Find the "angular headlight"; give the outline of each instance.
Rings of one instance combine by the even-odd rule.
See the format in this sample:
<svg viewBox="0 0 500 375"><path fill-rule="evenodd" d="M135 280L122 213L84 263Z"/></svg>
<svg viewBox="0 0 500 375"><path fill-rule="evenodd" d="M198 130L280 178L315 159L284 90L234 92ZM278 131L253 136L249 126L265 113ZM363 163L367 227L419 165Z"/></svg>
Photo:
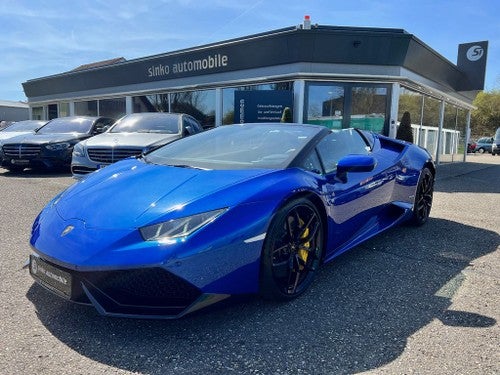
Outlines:
<svg viewBox="0 0 500 375"><path fill-rule="evenodd" d="M64 150L70 147L71 145L71 144L67 142L62 142L64 143L55 143L46 145L46 147L48 150L55 151Z"/></svg>
<svg viewBox="0 0 500 375"><path fill-rule="evenodd" d="M84 152L84 148L82 144L80 143L78 143L74 146L73 151L73 156L81 157L85 156Z"/></svg>
<svg viewBox="0 0 500 375"><path fill-rule="evenodd" d="M140 228L141 235L145 241L157 241L166 242L188 236L204 226L212 222L228 209L224 208L177 219L153 225Z"/></svg>

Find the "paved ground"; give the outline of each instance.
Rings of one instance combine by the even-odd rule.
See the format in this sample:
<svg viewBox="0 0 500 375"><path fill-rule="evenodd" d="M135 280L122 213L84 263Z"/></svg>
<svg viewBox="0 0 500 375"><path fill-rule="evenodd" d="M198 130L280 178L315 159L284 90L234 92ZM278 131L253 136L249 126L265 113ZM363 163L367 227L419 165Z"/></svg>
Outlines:
<svg viewBox="0 0 500 375"><path fill-rule="evenodd" d="M29 253L28 239L30 226L37 213L50 198L72 182L69 176L29 174L15 175L0 169L0 374L342 374L366 372L372 374L500 374L500 332L498 322L500 318L500 235L500 157L470 156L467 164L440 166L431 221L422 228L398 227L362 245L322 269L312 289L299 299L287 304L274 304L252 297L232 302L174 321L151 321L102 318L91 308L69 304L51 295L33 283L27 272L20 269Z"/></svg>

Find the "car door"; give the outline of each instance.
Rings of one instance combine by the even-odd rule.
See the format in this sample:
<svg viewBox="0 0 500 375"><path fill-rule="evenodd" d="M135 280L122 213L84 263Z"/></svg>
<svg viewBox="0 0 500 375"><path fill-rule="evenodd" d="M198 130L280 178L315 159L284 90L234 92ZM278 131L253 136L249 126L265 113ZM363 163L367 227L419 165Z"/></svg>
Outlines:
<svg viewBox="0 0 500 375"><path fill-rule="evenodd" d="M330 249L339 250L344 245L364 236L378 227L383 216L384 210L391 199L396 172L394 168L388 168L384 161L375 159L375 165L372 171L358 172L348 172L345 178L340 179L337 173L337 164L344 157L348 155L368 155L375 157L367 140L355 129L346 129L339 131L334 131L319 142L316 148L318 156L321 162L326 180L323 189L326 198L329 203L329 216L332 221L332 233L328 233L331 240Z"/></svg>

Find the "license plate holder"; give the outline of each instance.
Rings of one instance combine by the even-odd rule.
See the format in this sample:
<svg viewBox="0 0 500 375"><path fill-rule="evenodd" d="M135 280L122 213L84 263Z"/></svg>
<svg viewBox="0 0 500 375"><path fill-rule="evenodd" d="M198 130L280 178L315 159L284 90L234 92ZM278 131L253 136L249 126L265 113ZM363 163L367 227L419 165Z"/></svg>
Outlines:
<svg viewBox="0 0 500 375"><path fill-rule="evenodd" d="M31 255L29 267L30 273L35 280L52 291L66 298L70 299L72 294L72 284L73 282L71 274L46 262L38 256Z"/></svg>
<svg viewBox="0 0 500 375"><path fill-rule="evenodd" d="M11 164L16 165L28 165L30 162L30 160L24 159L11 159Z"/></svg>

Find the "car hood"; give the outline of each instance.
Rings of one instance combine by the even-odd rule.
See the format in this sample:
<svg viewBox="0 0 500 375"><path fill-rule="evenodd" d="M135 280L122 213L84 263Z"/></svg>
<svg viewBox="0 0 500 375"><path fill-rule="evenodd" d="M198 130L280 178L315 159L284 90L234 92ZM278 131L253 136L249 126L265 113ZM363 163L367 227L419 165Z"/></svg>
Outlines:
<svg viewBox="0 0 500 375"><path fill-rule="evenodd" d="M0 132L0 140L8 140L8 139L20 136L26 135L33 134L33 132Z"/></svg>
<svg viewBox="0 0 500 375"><path fill-rule="evenodd" d="M150 133L104 133L89 139L84 143L86 147L115 147L119 146L130 147L146 147L156 143L167 143L179 138L180 134Z"/></svg>
<svg viewBox="0 0 500 375"><path fill-rule="evenodd" d="M63 133L57 134L30 134L22 136L18 136L9 140L8 142L3 142L3 144L12 143L39 144L57 143L64 142L74 142L89 136L88 134L76 133Z"/></svg>
<svg viewBox="0 0 500 375"><path fill-rule="evenodd" d="M141 160L129 159L114 164L90 175L71 187L57 200L55 206L59 215L65 220L75 219L84 222L87 228L116 229L131 229L167 220L235 205L236 195L248 193L241 188L237 194L232 193L238 190L237 185L254 178L274 172L270 170L243 170L231 171L203 170L147 164ZM232 189L230 194L226 189Z"/></svg>

